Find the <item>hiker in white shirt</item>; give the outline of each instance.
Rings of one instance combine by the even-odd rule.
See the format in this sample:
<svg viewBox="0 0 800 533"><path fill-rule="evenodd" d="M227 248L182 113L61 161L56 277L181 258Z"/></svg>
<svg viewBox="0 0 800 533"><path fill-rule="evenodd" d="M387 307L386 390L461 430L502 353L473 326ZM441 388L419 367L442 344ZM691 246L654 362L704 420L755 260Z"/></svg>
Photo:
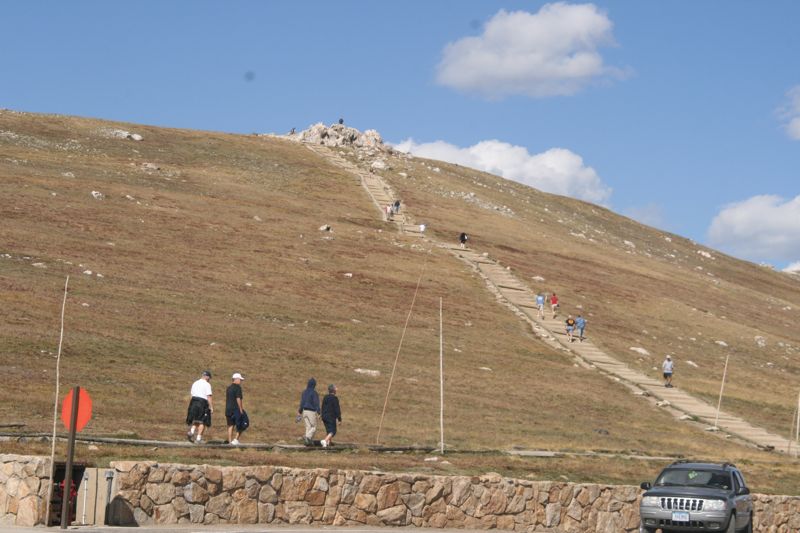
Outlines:
<svg viewBox="0 0 800 533"><path fill-rule="evenodd" d="M667 355L665 359L662 364L663 373L663 377L665 381L665 387L669 388L673 387L672 380L674 365L670 355Z"/></svg>

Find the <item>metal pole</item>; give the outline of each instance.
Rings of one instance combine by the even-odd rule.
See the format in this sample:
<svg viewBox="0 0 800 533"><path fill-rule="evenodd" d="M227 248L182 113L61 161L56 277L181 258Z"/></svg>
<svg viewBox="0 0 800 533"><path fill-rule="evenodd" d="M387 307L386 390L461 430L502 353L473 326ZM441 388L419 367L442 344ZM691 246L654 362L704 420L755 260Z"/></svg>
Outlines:
<svg viewBox="0 0 800 533"><path fill-rule="evenodd" d="M798 405L792 415L791 419L791 423L789 437L787 447L787 456L791 453L792 444L795 439L795 417L797 416L798 408L800 408L800 398L798 399Z"/></svg>
<svg viewBox="0 0 800 533"><path fill-rule="evenodd" d="M45 520L45 525L50 527L50 508L53 491L53 480L55 467L54 462L56 435L56 431L58 415L59 390L60 376L60 363L64 333L64 324L65 308L68 291L69 276L67 276L65 283L61 314L61 323L56 365L56 382L54 407L53 430L51 445L49 487L46 505Z"/></svg>
<svg viewBox="0 0 800 533"><path fill-rule="evenodd" d="M87 511L87 499L89 483L88 484L89 478L89 472L85 470L82 480L84 484L83 510L82 515L81 525L87 525L86 521Z"/></svg>
<svg viewBox="0 0 800 533"><path fill-rule="evenodd" d="M723 376L721 386L717 410L715 419L714 428L718 430L718 423L719 415L724 388L730 354L726 355L726 359Z"/></svg>
<svg viewBox="0 0 800 533"><path fill-rule="evenodd" d="M796 425L795 426L795 439L796 443L795 448L795 457L799 456L798 455L798 445L800 445L800 392L798 395L798 404L797 409L798 409Z"/></svg>
<svg viewBox="0 0 800 533"><path fill-rule="evenodd" d="M71 493L72 471L73 461L77 422L80 387L76 386L72 390L73 395L70 422L65 476L62 502L61 529L68 529L71 504L70 491Z"/></svg>
<svg viewBox="0 0 800 533"><path fill-rule="evenodd" d="M444 401L443 376L443 330L442 307L442 299L440 296L440 371L440 450L443 455L444 453L444 425L443 421Z"/></svg>

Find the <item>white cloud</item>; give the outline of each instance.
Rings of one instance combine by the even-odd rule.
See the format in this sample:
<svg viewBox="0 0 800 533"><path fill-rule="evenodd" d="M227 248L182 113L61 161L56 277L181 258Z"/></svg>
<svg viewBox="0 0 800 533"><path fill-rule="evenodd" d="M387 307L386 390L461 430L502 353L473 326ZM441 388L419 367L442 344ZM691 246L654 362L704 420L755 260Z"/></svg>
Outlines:
<svg viewBox="0 0 800 533"><path fill-rule="evenodd" d="M790 264L782 270L785 271L783 272L800 274L800 261L796 261L796 262Z"/></svg>
<svg viewBox="0 0 800 533"><path fill-rule="evenodd" d="M796 260L800 255L800 195L789 200L773 195L758 195L743 201L725 206L712 221L708 233L710 241L715 245L752 260L771 259L786 261Z"/></svg>
<svg viewBox="0 0 800 533"><path fill-rule="evenodd" d="M600 204L604 204L610 197L612 190L603 182L594 169L584 164L582 157L567 149L553 148L538 154L530 154L526 148L495 140L486 140L469 147L462 148L443 141L418 144L410 138L394 146L398 150L412 153L418 156L455 163L495 174L548 192L565 195Z"/></svg>
<svg viewBox="0 0 800 533"><path fill-rule="evenodd" d="M466 37L448 44L443 51L443 57L437 68L437 82L442 85L492 98L516 95L539 97L574 94L593 81L599 81L622 77L624 73L622 69L606 66L598 50L602 46L615 46L611 20L593 4L570 4L559 2L545 5L535 14L523 11L508 12L502 9L488 21L482 34L476 37Z"/></svg>
<svg viewBox="0 0 800 533"><path fill-rule="evenodd" d="M786 92L787 101L782 107L778 109L778 115L784 121L783 125L786 132L789 137L795 140L800 140L800 85L798 85Z"/></svg>

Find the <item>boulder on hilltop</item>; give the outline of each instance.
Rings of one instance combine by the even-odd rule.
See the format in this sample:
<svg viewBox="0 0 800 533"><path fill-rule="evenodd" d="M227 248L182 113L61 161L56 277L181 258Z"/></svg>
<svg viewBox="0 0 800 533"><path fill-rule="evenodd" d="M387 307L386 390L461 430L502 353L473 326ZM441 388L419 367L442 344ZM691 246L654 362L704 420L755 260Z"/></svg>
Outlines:
<svg viewBox="0 0 800 533"><path fill-rule="evenodd" d="M355 128L349 127L342 124L333 124L330 126L326 126L322 123L317 123L302 131L292 134L286 136L295 141L313 144L319 144L330 147L347 146L353 146L359 148L374 148L383 149L385 148L383 140L379 132L373 129L366 130L362 132Z"/></svg>

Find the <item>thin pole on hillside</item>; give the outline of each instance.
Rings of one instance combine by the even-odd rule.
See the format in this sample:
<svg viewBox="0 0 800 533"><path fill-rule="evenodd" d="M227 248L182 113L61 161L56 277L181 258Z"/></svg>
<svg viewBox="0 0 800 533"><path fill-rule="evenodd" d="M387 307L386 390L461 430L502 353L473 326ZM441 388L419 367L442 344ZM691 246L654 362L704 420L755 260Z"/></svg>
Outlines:
<svg viewBox="0 0 800 533"><path fill-rule="evenodd" d="M795 442L796 440L795 449L795 457L799 456L798 455L798 446L800 446L800 393L798 394L797 417L795 427Z"/></svg>
<svg viewBox="0 0 800 533"><path fill-rule="evenodd" d="M424 274L427 261L427 256L426 254L415 290L398 347L387 391L379 424L379 426L376 438L376 444L380 444L380 437L391 388L395 374L403 342L407 329L421 282L422 278Z"/></svg>
<svg viewBox="0 0 800 533"><path fill-rule="evenodd" d="M47 497L45 519L45 526L49 526L50 508L50 502L53 489L54 461L58 412L60 375L60 361L62 350L64 331L64 326L65 308L68 291L69 275L67 275L65 283L61 314L60 333L59 343L57 352L56 371L55 397L54 402L53 432L51 442L50 473L48 482L49 486Z"/></svg>
<svg viewBox="0 0 800 533"><path fill-rule="evenodd" d="M440 336L440 358L439 356L440 368L440 450L441 454L444 454L444 425L443 421L444 405L444 391L443 384L444 380L443 375L443 325L442 302L442 297L440 297Z"/></svg>
<svg viewBox="0 0 800 533"><path fill-rule="evenodd" d="M718 429L718 422L722 399L727 372L729 358L731 354L727 354L726 358L722 381L721 386L715 420L714 427L716 429Z"/></svg>

